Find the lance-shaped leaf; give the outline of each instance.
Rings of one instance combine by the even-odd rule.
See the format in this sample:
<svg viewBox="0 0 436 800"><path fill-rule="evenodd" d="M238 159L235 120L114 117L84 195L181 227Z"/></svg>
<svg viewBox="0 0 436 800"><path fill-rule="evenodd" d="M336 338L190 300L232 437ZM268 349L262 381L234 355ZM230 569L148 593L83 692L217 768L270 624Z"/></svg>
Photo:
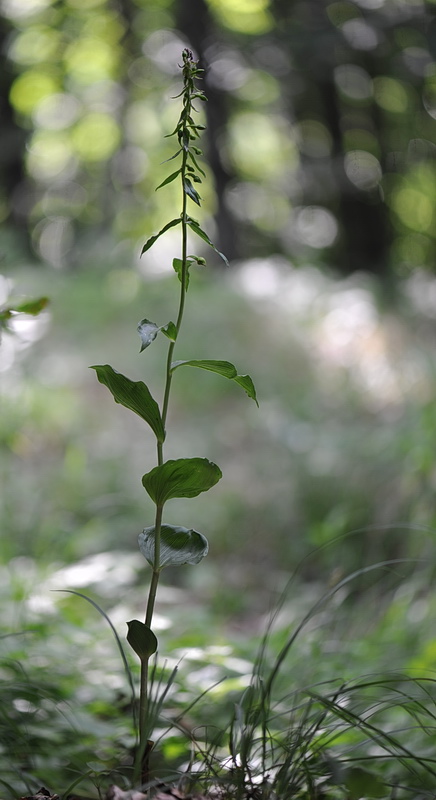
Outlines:
<svg viewBox="0 0 436 800"><path fill-rule="evenodd" d="M161 465L156 467L142 477L142 483L151 498L158 506L162 506L169 499L181 497L192 498L208 490L218 482L222 476L221 471L217 465L204 458L195 457L174 460L170 460Z"/></svg>
<svg viewBox="0 0 436 800"><path fill-rule="evenodd" d="M159 442L164 442L165 438L165 433L158 405L152 396L147 386L141 381L135 382L118 372L108 365L98 365L90 367L96 371L99 382L106 386L112 394L116 402L131 410L143 419L149 424L156 436Z"/></svg>
<svg viewBox="0 0 436 800"><path fill-rule="evenodd" d="M128 622L127 621L128 629L127 640L132 648L142 661L147 660L156 652L158 645L158 641L152 630L144 623L138 620L133 620Z"/></svg>
<svg viewBox="0 0 436 800"><path fill-rule="evenodd" d="M201 206L201 199L198 193L192 184L191 180L189 178L185 178L183 184L185 193L198 205Z"/></svg>
<svg viewBox="0 0 436 800"><path fill-rule="evenodd" d="M181 168L175 172L170 175L160 184L156 187L156 191L161 188L167 185L173 181L180 175L182 171Z"/></svg>
<svg viewBox="0 0 436 800"><path fill-rule="evenodd" d="M173 220L165 225L158 233L150 237L146 242L143 247L141 251L141 256L148 250L151 248L158 238L168 230L173 227L179 224L183 221L179 218Z"/></svg>
<svg viewBox="0 0 436 800"><path fill-rule="evenodd" d="M203 177L207 177L204 171L199 165L195 157L191 151L193 150L195 151L199 149L191 146L188 156L192 161L195 166L195 167L200 173ZM200 154L202 154L201 152L200 150Z"/></svg>
<svg viewBox="0 0 436 800"><path fill-rule="evenodd" d="M140 336L141 340L141 346L140 353L146 348L156 339L158 332L162 329L154 323L146 319L142 319L136 328Z"/></svg>
<svg viewBox="0 0 436 800"><path fill-rule="evenodd" d="M162 164L167 163L172 160L173 160L182 152L181 149L179 149L169 158L160 163Z"/></svg>
<svg viewBox="0 0 436 800"><path fill-rule="evenodd" d="M161 528L160 537L160 548L159 569L169 566L177 566L185 564L196 565L207 555L209 548L208 542L205 536L197 531L178 526L163 524ZM155 527L145 528L138 538L140 550L150 565L154 567L155 547Z"/></svg>
<svg viewBox="0 0 436 800"><path fill-rule="evenodd" d="M194 219L188 216L187 219L187 223L193 232L197 235L211 247L223 260L229 267L229 262L225 255L218 250L210 239L206 232L202 229L197 220Z"/></svg>
<svg viewBox="0 0 436 800"><path fill-rule="evenodd" d="M13 311L24 313L31 315L38 315L48 304L50 300L46 297L41 297L36 299L26 300L14 306Z"/></svg>
<svg viewBox="0 0 436 800"><path fill-rule="evenodd" d="M217 360L181 360L172 362L171 367L172 372L177 368L184 365L195 367L205 370L214 372L234 381L241 386L250 398L258 404L255 387L251 378L249 375L239 375L234 365L230 362Z"/></svg>

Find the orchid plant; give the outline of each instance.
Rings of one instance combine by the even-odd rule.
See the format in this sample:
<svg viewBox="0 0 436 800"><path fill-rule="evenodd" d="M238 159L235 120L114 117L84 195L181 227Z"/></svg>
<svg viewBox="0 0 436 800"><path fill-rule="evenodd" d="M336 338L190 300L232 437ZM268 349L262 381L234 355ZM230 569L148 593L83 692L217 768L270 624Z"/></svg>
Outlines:
<svg viewBox="0 0 436 800"><path fill-rule="evenodd" d="M182 98L182 109L175 129L170 135L177 140L176 152L167 160L176 162L178 168L167 176L156 189L160 189L175 181L179 181L181 190L181 214L168 222L145 242L141 255L150 249L159 238L172 228L179 227L181 236L181 252L171 262L180 284L179 302L176 320L159 325L145 318L137 325L143 353L161 333L169 340L165 366L165 381L161 404L157 403L144 381L134 381L107 365L93 366L99 381L109 389L115 401L137 414L151 429L156 440L157 465L142 477L142 484L155 506L154 522L139 534L139 549L152 569L144 620L132 620L128 622L127 640L140 660L141 670L139 708L139 745L137 751L135 776L143 781L148 778L148 756L153 744L151 739L155 717L151 709L149 667L151 658L158 650L158 641L153 629L153 617L158 586L162 570L166 567L199 563L208 553L208 542L204 534L196 530L168 523L164 517L167 502L174 498L192 498L212 488L223 477L220 468L206 458L196 457L165 460L164 448L167 437L167 419L174 373L182 367L192 367L214 372L237 383L257 404L256 391L250 376L239 374L232 362L217 360L174 360L175 349L184 316L191 266L207 264L203 256L189 253L188 234L192 234L210 247L228 264L226 257L219 252L197 220L188 213L188 203L201 204L201 197L196 188L206 176L198 161L203 153L196 143L205 127L195 120L195 104L205 102L207 98L197 85L202 73L190 50L184 49L182 56L183 89L178 96Z"/></svg>

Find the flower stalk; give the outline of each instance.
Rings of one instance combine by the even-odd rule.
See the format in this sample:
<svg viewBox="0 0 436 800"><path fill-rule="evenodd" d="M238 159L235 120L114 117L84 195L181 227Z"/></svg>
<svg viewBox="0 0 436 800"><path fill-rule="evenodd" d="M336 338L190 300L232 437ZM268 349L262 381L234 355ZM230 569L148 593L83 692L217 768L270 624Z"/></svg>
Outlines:
<svg viewBox="0 0 436 800"><path fill-rule="evenodd" d="M202 72L190 51L185 49L182 55L183 88L179 96L182 100L182 109L178 123L172 134L178 140L178 149L169 160L180 158L180 166L159 185L157 190L179 179L181 185L182 205L180 216L167 222L160 231L149 238L143 246L141 255L151 248L158 238L174 227L181 225L181 257L174 258L172 264L180 283L179 304L175 323L171 321L161 326L144 318L138 325L142 353L162 332L169 340L165 370L165 381L161 408L142 381L132 381L108 365L94 367L99 381L107 387L117 402L135 413L151 427L156 439L157 465L142 477L142 484L155 506L154 524L139 535L139 547L152 569L144 622L133 620L128 623L127 640L140 659L139 738L134 767L133 785L144 784L150 780L150 754L153 747L152 734L167 687L160 698L150 697L152 679L149 675L150 658L157 652L158 642L152 628L156 598L161 571L166 566L198 563L208 554L208 542L203 533L177 525L164 523L164 505L172 498L193 497L212 488L222 477L219 467L205 458L183 458L165 461L164 446L172 382L175 370L183 366L195 367L217 373L236 382L257 403L255 388L249 375L239 375L234 365L227 361L209 360L195 360L173 361L174 351L183 320L190 277L190 269L193 264L204 266L206 262L203 256L188 254L188 235L189 231L214 250L227 263L225 256L219 252L199 223L188 212L188 200L201 206L201 198L195 187L206 175L196 159L203 154L195 143L205 127L194 120L195 100L206 101L206 96L195 86Z"/></svg>

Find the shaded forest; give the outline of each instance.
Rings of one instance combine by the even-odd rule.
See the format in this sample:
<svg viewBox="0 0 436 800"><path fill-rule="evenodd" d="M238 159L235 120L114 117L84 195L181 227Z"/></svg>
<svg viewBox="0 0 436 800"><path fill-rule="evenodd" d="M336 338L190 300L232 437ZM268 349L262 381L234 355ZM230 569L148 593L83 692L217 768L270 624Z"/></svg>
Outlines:
<svg viewBox="0 0 436 800"><path fill-rule="evenodd" d="M205 70L207 153L215 187L205 198L205 217L216 227L219 246L233 260L278 252L297 263L325 261L342 275L364 269L378 275L407 274L416 267L433 268L435 252L436 40L436 4L419 0L367 0L330 2L323 0L93 0L9 0L4 4L1 33L5 66L0 85L2 220L41 258L56 265L80 266L81 245L98 230L115 241L136 241L151 230L163 211L154 192L159 156L167 157L161 142L171 115L170 97L177 92L177 66L183 46L191 47Z"/></svg>

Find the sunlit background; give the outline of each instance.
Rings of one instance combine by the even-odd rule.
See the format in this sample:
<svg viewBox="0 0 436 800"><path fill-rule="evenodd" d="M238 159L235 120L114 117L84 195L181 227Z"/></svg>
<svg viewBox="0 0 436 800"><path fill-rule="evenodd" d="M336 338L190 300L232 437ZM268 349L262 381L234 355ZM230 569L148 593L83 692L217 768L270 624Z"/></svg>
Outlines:
<svg viewBox="0 0 436 800"><path fill-rule="evenodd" d="M22 662L37 681L55 675L52 702L81 702L86 711L74 721L100 736L111 736L96 717L125 681L103 620L80 598L51 591L68 588L97 598L124 637L125 620L142 615L149 570L137 547L137 534L152 522L153 506L141 485L141 475L155 465L154 442L146 426L114 402L87 367L106 363L161 393L166 344L159 339L141 356L135 324L144 316L161 325L174 318L179 287L170 263L180 252L179 235L171 230L140 260L144 240L181 211L177 183L155 190L172 168L163 162L174 153L174 140L166 138L178 120L181 50L190 46L205 70L203 87L210 101L200 109L207 178L199 188L203 206L191 211L231 262L225 269L209 248L207 268L193 266L185 327L176 357L229 359L256 383L260 408L220 376L189 370L175 377L165 456L206 456L219 464L225 477L207 496L171 502L169 521L201 530L210 540L210 555L200 566L168 571L157 608L156 629L173 665L186 653L185 681L174 703L228 675L231 682L214 690L216 698L248 684L257 638L289 577L299 571L279 625L290 625L315 597L353 571L385 558L421 559L401 568L373 593L370 620L361 601L369 582L362 576L338 594L332 615L313 627L293 666L303 676L313 654L319 680L327 675L327 655L334 664L394 664L432 670L436 646L431 588L434 577L436 393L435 354L436 314L436 3L425 0L2 0L1 30L3 65L0 81L0 306L14 307L25 298L49 297L49 304L39 315L12 314L1 340L0 581L2 644L8 664ZM12 716L30 713L26 698L11 689ZM105 658L106 686L102 683L100 657ZM50 765L50 745L39 757Z"/></svg>

